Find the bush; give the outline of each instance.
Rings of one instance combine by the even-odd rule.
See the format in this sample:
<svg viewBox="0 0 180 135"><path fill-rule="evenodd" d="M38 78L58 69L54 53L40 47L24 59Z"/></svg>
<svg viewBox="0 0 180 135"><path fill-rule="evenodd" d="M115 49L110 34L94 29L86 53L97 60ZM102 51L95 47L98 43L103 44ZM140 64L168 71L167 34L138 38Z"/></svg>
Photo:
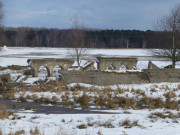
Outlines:
<svg viewBox="0 0 180 135"><path fill-rule="evenodd" d="M67 106L68 107L73 105L73 103L74 102L70 101L69 96L66 95L61 97L62 98L62 102L60 103L64 106Z"/></svg>
<svg viewBox="0 0 180 135"><path fill-rule="evenodd" d="M8 111L7 110L5 106L1 107L3 106L0 106L0 119L9 119L9 116L13 114L12 112Z"/></svg>
<svg viewBox="0 0 180 135"><path fill-rule="evenodd" d="M107 122L99 124L100 127L110 128L114 128L114 125L109 121L107 121Z"/></svg>
<svg viewBox="0 0 180 135"><path fill-rule="evenodd" d="M143 126L141 126L138 122L138 120L131 121L128 119L124 120L124 121L119 123L120 126L122 126L126 128L131 128L135 126L137 126L143 128Z"/></svg>
<svg viewBox="0 0 180 135"><path fill-rule="evenodd" d="M31 135L40 135L40 132L38 128L36 126L34 130L31 129L30 132Z"/></svg>
<svg viewBox="0 0 180 135"><path fill-rule="evenodd" d="M88 109L89 107L88 102L89 104L90 99L89 96L87 96L85 92L84 92L82 96L77 99L77 103L81 103L80 104L83 110L84 109Z"/></svg>
<svg viewBox="0 0 180 135"><path fill-rule="evenodd" d="M77 128L82 129L86 129L87 127L87 125L83 124L81 124L77 126Z"/></svg>

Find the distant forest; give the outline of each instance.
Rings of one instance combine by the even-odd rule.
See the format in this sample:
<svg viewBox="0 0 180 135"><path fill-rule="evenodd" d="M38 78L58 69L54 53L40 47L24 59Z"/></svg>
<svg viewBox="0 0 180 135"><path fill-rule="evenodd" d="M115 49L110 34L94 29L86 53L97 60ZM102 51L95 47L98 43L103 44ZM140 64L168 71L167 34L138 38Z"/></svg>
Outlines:
<svg viewBox="0 0 180 135"><path fill-rule="evenodd" d="M67 44L68 40L68 36L71 31L71 29L67 29L61 30L57 29L37 28L19 27L21 28L5 28L1 31L0 38L1 42L1 46L4 45L14 47L73 47L73 43L72 45ZM158 46L154 44L154 45L150 44L150 38L154 33L153 31L147 30L149 31L129 30L94 30L88 29L90 30L86 30L84 34L85 44L87 48L158 48Z"/></svg>

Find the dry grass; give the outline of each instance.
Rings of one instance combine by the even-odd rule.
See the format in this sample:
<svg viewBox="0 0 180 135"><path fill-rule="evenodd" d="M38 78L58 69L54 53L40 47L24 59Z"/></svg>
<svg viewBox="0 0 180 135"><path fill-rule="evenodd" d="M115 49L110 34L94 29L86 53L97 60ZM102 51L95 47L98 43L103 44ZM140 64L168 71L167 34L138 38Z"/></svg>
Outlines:
<svg viewBox="0 0 180 135"><path fill-rule="evenodd" d="M119 126L123 126L125 128L131 128L135 126L142 128L144 127L142 126L138 123L138 120L135 120L131 121L128 119L125 120L119 123Z"/></svg>
<svg viewBox="0 0 180 135"><path fill-rule="evenodd" d="M57 96L53 96L52 99L53 102L55 103L60 100L59 99Z"/></svg>
<svg viewBox="0 0 180 135"><path fill-rule="evenodd" d="M25 135L25 131L23 130L18 130L20 131L16 131L13 135Z"/></svg>
<svg viewBox="0 0 180 135"><path fill-rule="evenodd" d="M13 112L7 110L5 105L0 105L0 119L9 119L9 116L13 114Z"/></svg>
<svg viewBox="0 0 180 135"><path fill-rule="evenodd" d="M77 128L82 129L86 129L87 127L87 125L85 124L81 124L77 126Z"/></svg>
<svg viewBox="0 0 180 135"><path fill-rule="evenodd" d="M163 94L165 98L166 96L167 100L169 98L170 99L178 96L173 92L168 92Z"/></svg>
<svg viewBox="0 0 180 135"><path fill-rule="evenodd" d="M89 107L88 102L89 104L90 98L88 95L87 96L85 92L82 93L84 94L80 97L76 99L78 100L75 102L80 103L80 106L81 104L82 109L88 109Z"/></svg>
<svg viewBox="0 0 180 135"><path fill-rule="evenodd" d="M103 123L99 123L98 126L101 127L110 128L114 128L115 127L110 120L108 121L107 121Z"/></svg>
<svg viewBox="0 0 180 135"><path fill-rule="evenodd" d="M15 94L17 90L15 89L10 89L12 90L2 92L2 94L1 94L4 99L11 99L11 100L15 99Z"/></svg>
<svg viewBox="0 0 180 135"><path fill-rule="evenodd" d="M94 99L94 102L97 108L98 107L99 109L99 107L102 108L105 104L104 103L104 99L102 95L101 94L98 98L97 95Z"/></svg>
<svg viewBox="0 0 180 135"><path fill-rule="evenodd" d="M32 96L28 95L27 94L26 99L32 99Z"/></svg>
<svg viewBox="0 0 180 135"><path fill-rule="evenodd" d="M22 96L20 96L18 100L22 102L26 102L26 98Z"/></svg>
<svg viewBox="0 0 180 135"><path fill-rule="evenodd" d="M97 135L103 135L101 131L99 130L97 133Z"/></svg>
<svg viewBox="0 0 180 135"><path fill-rule="evenodd" d="M76 85L76 87L74 87L67 91L67 88L63 82L59 81L50 81L46 83L45 81L38 81L37 84L33 85L29 87L25 86L21 86L21 90L22 88L24 92L22 95L18 100L25 102L27 98L28 99L32 99L36 102L43 102L47 104L51 103L55 103L59 101L58 97L54 95L51 99L42 97L40 98L35 94L31 95L27 95L24 99L23 94L24 94L29 90L33 92L39 92L52 91L62 95L61 97L62 101L61 104L68 107L74 107L76 103L79 103L82 109L88 109L89 107L89 103L91 103L97 107L99 108L103 108L103 107L107 108L118 109L119 107L124 109L125 110L130 109L128 108L137 109L149 109L149 110L161 108L174 109L179 110L179 106L180 100L176 102L176 98L180 95L176 95L175 90L176 92L177 88L176 89L172 91L173 90L170 91L168 86L164 85L162 91L166 90L168 91L164 94L162 98L157 98L147 97L146 94L150 93L150 94L157 92L157 90L158 86L154 86L147 90L147 93L145 92L146 90L131 88L133 89L125 88L126 89L120 88L117 84L118 88L118 89L114 90L109 87L107 87L102 90L92 86L91 88L81 87L80 85ZM13 90L2 94L4 98L10 99L14 99L14 94L19 90L15 89ZM129 98L129 93L133 93L133 97ZM166 100L161 100L164 98L164 96ZM81 97L81 95L83 91L83 95Z"/></svg>
<svg viewBox="0 0 180 135"><path fill-rule="evenodd" d="M175 114L174 114L171 112L166 112L164 113L160 112L156 112L151 114L148 116L148 117L152 119L159 118L164 119L168 118L173 119L180 118L180 114L179 113Z"/></svg>
<svg viewBox="0 0 180 135"><path fill-rule="evenodd" d="M156 92L158 91L154 88L151 88L150 91L152 92Z"/></svg>
<svg viewBox="0 0 180 135"><path fill-rule="evenodd" d="M64 106L68 107L73 106L73 103L70 99L68 95L64 95L60 98L62 98L62 100L61 104Z"/></svg>
<svg viewBox="0 0 180 135"><path fill-rule="evenodd" d="M34 130L32 128L30 131L30 135L41 135L40 131L36 126Z"/></svg>

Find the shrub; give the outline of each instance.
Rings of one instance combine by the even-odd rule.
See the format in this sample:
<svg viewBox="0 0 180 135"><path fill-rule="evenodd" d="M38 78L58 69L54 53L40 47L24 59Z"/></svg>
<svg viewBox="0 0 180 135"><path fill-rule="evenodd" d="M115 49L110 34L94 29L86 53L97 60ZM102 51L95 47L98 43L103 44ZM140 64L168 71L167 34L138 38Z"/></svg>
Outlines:
<svg viewBox="0 0 180 135"><path fill-rule="evenodd" d="M107 99L107 105L105 105L109 108L118 109L119 105L114 102L113 99Z"/></svg>
<svg viewBox="0 0 180 135"><path fill-rule="evenodd" d="M32 99L32 98L29 94L28 96L27 94L26 99Z"/></svg>
<svg viewBox="0 0 180 135"><path fill-rule="evenodd" d="M114 125L109 121L102 123L99 124L100 127L110 128L114 128Z"/></svg>
<svg viewBox="0 0 180 135"><path fill-rule="evenodd" d="M135 108L135 104L136 102L134 98L122 97L115 97L113 98L115 103L119 105L119 107L121 107L126 110L126 109L131 108L129 107Z"/></svg>
<svg viewBox="0 0 180 135"><path fill-rule="evenodd" d="M98 96L100 97L96 97L94 98L94 102L96 106L97 107L103 107L104 103L104 101L103 96Z"/></svg>
<svg viewBox="0 0 180 135"><path fill-rule="evenodd" d="M82 96L77 99L77 103L81 103L80 104L83 110L84 109L88 109L89 107L88 103L90 100L89 96L85 94L87 93L84 92Z"/></svg>
<svg viewBox="0 0 180 135"><path fill-rule="evenodd" d="M31 135L40 135L40 132L38 128L36 126L34 130L31 129L30 132Z"/></svg>
<svg viewBox="0 0 180 135"><path fill-rule="evenodd" d="M57 96L53 96L52 99L52 100L55 104L59 99Z"/></svg>
<svg viewBox="0 0 180 135"><path fill-rule="evenodd" d="M150 88L152 89L149 91L153 92L157 92L158 91L154 88Z"/></svg>
<svg viewBox="0 0 180 135"><path fill-rule="evenodd" d="M83 124L81 124L77 126L77 128L82 129L86 129L87 127L87 125Z"/></svg>
<svg viewBox="0 0 180 135"><path fill-rule="evenodd" d="M0 106L0 119L9 119L9 116L13 114L12 112L8 111L7 110L5 106L1 107L3 106Z"/></svg>
<svg viewBox="0 0 180 135"><path fill-rule="evenodd" d="M151 114L147 117L152 118L157 118L157 117L162 119L169 118L174 118L172 119L176 118L179 118L179 114L176 115L170 112L165 112L164 114L160 112L156 112Z"/></svg>
<svg viewBox="0 0 180 135"><path fill-rule="evenodd" d="M71 106L74 104L72 103L74 102L70 101L69 96L66 95L61 97L62 98L62 102L60 103L64 106L68 106L66 107Z"/></svg>
<svg viewBox="0 0 180 135"><path fill-rule="evenodd" d="M6 91L2 93L2 97L6 99L15 99L15 94L16 90L9 90L11 91Z"/></svg>
<svg viewBox="0 0 180 135"><path fill-rule="evenodd" d="M50 99L48 98L44 98L44 103L47 104L51 104L52 103Z"/></svg>
<svg viewBox="0 0 180 135"><path fill-rule="evenodd" d="M8 135L25 135L25 131L23 130L18 130L20 131L16 131L15 133L10 132ZM0 135L1 135L1 134L0 133Z"/></svg>
<svg viewBox="0 0 180 135"><path fill-rule="evenodd" d="M120 126L124 126L126 128L132 128L132 125L130 120L127 119L125 120L121 123L120 122Z"/></svg>
<svg viewBox="0 0 180 135"><path fill-rule="evenodd" d="M19 99L21 102L26 102L26 98L25 98L22 96L20 96Z"/></svg>
<svg viewBox="0 0 180 135"><path fill-rule="evenodd" d="M103 135L101 131L99 130L97 133L97 135Z"/></svg>
<svg viewBox="0 0 180 135"><path fill-rule="evenodd" d="M124 126L126 128L131 128L135 126L141 127L142 129L143 125L142 127L138 122L138 120L131 121L128 119L124 120L123 122L119 123L120 126Z"/></svg>

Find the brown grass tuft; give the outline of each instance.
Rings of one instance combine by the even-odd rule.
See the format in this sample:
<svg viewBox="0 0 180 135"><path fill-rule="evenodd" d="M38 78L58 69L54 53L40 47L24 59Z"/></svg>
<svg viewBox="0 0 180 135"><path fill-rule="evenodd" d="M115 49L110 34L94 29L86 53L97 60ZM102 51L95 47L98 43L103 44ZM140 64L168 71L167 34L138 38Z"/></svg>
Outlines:
<svg viewBox="0 0 180 135"><path fill-rule="evenodd" d="M37 125L34 130L32 129L30 130L30 134L33 135L40 135L40 132L38 128L37 129Z"/></svg>
<svg viewBox="0 0 180 135"><path fill-rule="evenodd" d="M89 104L90 98L88 95L86 95L85 91L82 96L78 98L77 99L77 103L81 103L80 104L83 110L84 109L88 109L89 107L88 102Z"/></svg>
<svg viewBox="0 0 180 135"><path fill-rule="evenodd" d="M9 116L13 114L12 112L8 111L7 112L6 106L2 105L1 107L0 105L0 119L9 119Z"/></svg>

